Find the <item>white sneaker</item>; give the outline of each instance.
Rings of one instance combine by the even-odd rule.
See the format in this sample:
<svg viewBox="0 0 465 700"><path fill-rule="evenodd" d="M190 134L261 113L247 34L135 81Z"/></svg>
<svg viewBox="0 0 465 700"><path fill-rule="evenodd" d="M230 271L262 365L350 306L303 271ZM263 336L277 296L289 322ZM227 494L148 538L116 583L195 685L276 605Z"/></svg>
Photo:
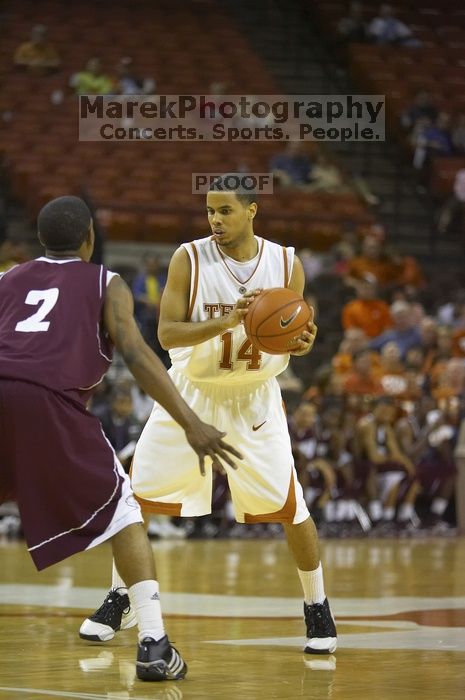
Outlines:
<svg viewBox="0 0 465 700"><path fill-rule="evenodd" d="M79 633L80 638L92 641L108 641L112 639L117 631L130 628L136 625L137 621L135 613L131 608L128 594L125 589L114 589L109 592L100 608L82 623Z"/></svg>

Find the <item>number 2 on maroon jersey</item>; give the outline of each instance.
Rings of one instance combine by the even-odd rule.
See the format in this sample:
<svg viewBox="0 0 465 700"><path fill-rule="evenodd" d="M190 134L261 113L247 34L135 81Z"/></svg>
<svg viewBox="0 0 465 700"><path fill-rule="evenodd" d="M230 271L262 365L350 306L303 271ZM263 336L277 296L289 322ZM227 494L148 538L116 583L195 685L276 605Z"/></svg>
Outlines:
<svg viewBox="0 0 465 700"><path fill-rule="evenodd" d="M43 332L48 330L51 322L44 320L53 308L57 302L59 294L59 288L51 288L46 290L30 290L25 300L25 304L35 306L40 305L36 312L30 316L16 324L15 330L21 332Z"/></svg>

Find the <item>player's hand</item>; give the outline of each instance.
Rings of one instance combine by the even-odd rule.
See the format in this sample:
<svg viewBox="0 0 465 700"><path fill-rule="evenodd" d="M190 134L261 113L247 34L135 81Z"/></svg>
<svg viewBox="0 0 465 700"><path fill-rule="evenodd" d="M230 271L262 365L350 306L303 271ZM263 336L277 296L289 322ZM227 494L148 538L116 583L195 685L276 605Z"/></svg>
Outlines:
<svg viewBox="0 0 465 700"><path fill-rule="evenodd" d="M231 458L231 454L239 459L243 458L240 452L223 440L226 434L225 432L221 432L213 426L199 420L192 428L189 428L185 430L187 440L198 456L201 475L205 476L206 472L205 467L205 458L210 457L212 461L212 468L221 473L225 474L224 463L233 469L238 469L237 465Z"/></svg>
<svg viewBox="0 0 465 700"><path fill-rule="evenodd" d="M233 309L226 317L228 324L228 328L234 327L240 324L244 319L248 311L248 307L261 292L263 289L255 289L245 293L243 296L238 299Z"/></svg>
<svg viewBox="0 0 465 700"><path fill-rule="evenodd" d="M290 349L290 354L296 356L301 356L305 355L310 352L313 346L317 333L317 328L316 324L311 320L307 325L308 330L303 331L297 338L295 344L291 350Z"/></svg>

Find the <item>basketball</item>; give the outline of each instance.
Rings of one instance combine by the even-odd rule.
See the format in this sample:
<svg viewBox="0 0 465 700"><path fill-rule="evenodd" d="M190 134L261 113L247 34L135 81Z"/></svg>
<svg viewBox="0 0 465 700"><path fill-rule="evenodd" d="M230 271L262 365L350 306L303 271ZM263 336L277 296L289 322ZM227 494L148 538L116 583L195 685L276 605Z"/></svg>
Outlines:
<svg viewBox="0 0 465 700"><path fill-rule="evenodd" d="M245 331L249 339L256 348L269 354L284 354L290 351L295 344L295 338L301 334L307 327L308 322L313 320L313 308L308 306L303 297L292 290L287 288L269 288L260 293L249 306L244 321Z"/></svg>

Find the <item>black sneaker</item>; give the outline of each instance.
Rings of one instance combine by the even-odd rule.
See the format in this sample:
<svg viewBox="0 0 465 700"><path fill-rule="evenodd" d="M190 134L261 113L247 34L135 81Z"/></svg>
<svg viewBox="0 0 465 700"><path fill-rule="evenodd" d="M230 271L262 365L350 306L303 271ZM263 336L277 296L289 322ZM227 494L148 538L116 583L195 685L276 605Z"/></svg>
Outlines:
<svg viewBox="0 0 465 700"><path fill-rule="evenodd" d="M317 603L308 605L304 602L304 613L307 630L307 641L304 648L304 652L310 654L331 654L336 650L337 644L337 634L334 619L331 612L327 598L325 598L324 602L320 604Z"/></svg>
<svg viewBox="0 0 465 700"><path fill-rule="evenodd" d="M110 641L120 629L126 629L132 627L138 623L134 611L131 610L129 598L127 592L121 593L118 591L125 591L125 589L113 589L107 595L103 603L97 611L83 622L78 635L83 639L91 641Z"/></svg>
<svg viewBox="0 0 465 700"><path fill-rule="evenodd" d="M136 672L137 676L140 680L149 681L180 680L184 678L187 672L187 666L178 651L171 645L166 635L156 642L153 638L148 637L143 639L138 645L138 649L136 667Z"/></svg>

